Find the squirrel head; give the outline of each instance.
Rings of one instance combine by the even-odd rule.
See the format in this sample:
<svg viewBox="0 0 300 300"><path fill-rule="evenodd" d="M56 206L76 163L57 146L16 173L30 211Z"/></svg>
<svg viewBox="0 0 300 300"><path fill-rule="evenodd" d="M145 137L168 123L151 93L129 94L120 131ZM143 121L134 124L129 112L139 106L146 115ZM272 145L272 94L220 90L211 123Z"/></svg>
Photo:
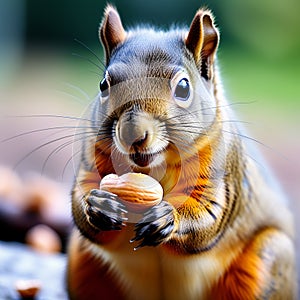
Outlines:
<svg viewBox="0 0 300 300"><path fill-rule="evenodd" d="M100 84L100 98L98 110L98 117L104 129L99 131L100 139L96 146L102 152L118 153L118 157L122 156L139 171L145 172L145 168L154 167L164 164L178 163L183 157L191 155L197 151L203 141L207 131L212 127L216 116L216 108L214 62L219 40L219 34L214 24L212 14L207 10L198 10L188 30L176 29L165 32L151 28L139 28L126 32L116 9L109 5L106 9L99 31L99 35L105 51L106 61L106 68L104 77Z"/></svg>
<svg viewBox="0 0 300 300"><path fill-rule="evenodd" d="M186 47L191 53L193 55L195 62L204 78L209 79L213 77L213 65L216 52L219 42L219 32L214 24L214 18L212 14L209 10L199 9L195 15L188 31L186 32L183 40ZM116 9L112 6L108 5L105 10L104 17L99 29L99 37L105 49L106 60L107 64L109 63L113 50L125 42L130 33L127 33L124 28L120 17Z"/></svg>

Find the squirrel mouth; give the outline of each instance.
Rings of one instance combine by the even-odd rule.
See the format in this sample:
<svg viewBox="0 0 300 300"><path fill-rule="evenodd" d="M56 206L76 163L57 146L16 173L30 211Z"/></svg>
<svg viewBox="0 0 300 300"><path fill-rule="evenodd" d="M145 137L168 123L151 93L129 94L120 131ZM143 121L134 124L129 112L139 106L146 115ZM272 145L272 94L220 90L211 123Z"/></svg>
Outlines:
<svg viewBox="0 0 300 300"><path fill-rule="evenodd" d="M153 163L153 159L154 160L158 153L150 154L136 152L132 154L129 154L130 159L137 165L141 167L145 167L149 166L152 161Z"/></svg>

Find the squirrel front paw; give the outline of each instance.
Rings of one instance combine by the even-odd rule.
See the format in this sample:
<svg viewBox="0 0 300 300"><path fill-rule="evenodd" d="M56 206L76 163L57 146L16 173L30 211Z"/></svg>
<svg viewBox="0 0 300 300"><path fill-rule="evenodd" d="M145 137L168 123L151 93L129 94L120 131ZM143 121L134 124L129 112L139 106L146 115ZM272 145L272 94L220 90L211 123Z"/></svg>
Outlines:
<svg viewBox="0 0 300 300"><path fill-rule="evenodd" d="M128 221L125 215L127 211L124 205L118 201L118 196L112 193L102 190L92 189L86 199L86 213L88 221L92 226L99 230L105 231L114 230L121 230L125 225L124 221Z"/></svg>
<svg viewBox="0 0 300 300"><path fill-rule="evenodd" d="M174 209L172 205L165 201L163 201L149 209L144 215L142 219L135 225L135 231L136 235L130 242L136 241L140 242L137 247L133 248L136 250L139 248L146 246L156 246L166 241L170 236L174 230L175 226L174 215Z"/></svg>

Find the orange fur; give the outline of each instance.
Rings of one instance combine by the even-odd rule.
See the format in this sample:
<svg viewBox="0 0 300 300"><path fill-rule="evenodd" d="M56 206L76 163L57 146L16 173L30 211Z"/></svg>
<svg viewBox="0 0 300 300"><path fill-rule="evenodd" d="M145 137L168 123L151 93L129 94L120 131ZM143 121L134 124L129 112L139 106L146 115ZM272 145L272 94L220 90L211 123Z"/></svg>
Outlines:
<svg viewBox="0 0 300 300"><path fill-rule="evenodd" d="M263 231L256 235L250 243L245 247L243 251L232 263L229 268L219 280L212 290L211 299L226 300L230 300L241 299L245 300L258 299L273 299L273 292L277 290L276 294L280 288L272 276L280 276L281 271L285 272L286 270L280 270L276 264L278 261L282 262L279 254L281 249L284 256L285 240L283 234L274 229L270 228ZM287 248L286 254L289 258L289 248ZM292 294L294 289L288 288L289 292ZM284 279L281 284L285 284ZM292 299L287 295L287 299ZM287 286L291 283L286 282Z"/></svg>
<svg viewBox="0 0 300 300"><path fill-rule="evenodd" d="M69 250L70 255L68 271L68 289L73 300L105 299L109 299L113 300L122 299L121 289L113 275L108 265L104 263L100 257L96 257L89 249L88 247L84 247L85 243L76 232L72 238L71 242L72 246ZM72 291L76 291L76 295L72 293Z"/></svg>

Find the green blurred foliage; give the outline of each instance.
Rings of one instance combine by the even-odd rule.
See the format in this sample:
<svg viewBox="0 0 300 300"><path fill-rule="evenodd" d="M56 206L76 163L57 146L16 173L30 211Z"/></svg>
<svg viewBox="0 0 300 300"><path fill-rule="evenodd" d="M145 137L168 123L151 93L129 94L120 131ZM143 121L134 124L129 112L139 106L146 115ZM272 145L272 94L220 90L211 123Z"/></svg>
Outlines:
<svg viewBox="0 0 300 300"><path fill-rule="evenodd" d="M300 70L299 52L300 48L300 36L298 32L300 25L300 19L298 15L300 8L300 0L267 0L263 1L257 0L240 1L236 0L219 1L213 0L200 1L196 0L154 0L150 1L132 0L115 0L110 2L118 8L126 29L136 25L146 23L165 28L172 26L184 26L188 27L195 13L199 7L208 7L213 11L216 17L216 22L221 32L221 43L219 53L221 69L229 85L233 95L237 98L263 98L266 104L276 103L280 106L287 102L300 106L300 91L298 81ZM40 55L54 51L58 51L70 57L71 51L86 55L85 49L74 42L75 38L85 43L101 56L102 52L98 37L98 30L107 1L97 0L30 0L26 1L14 0L0 0L0 69L0 83L6 82L11 69L21 60L35 48L40 47ZM82 72L82 68L88 68L88 64L84 64L78 60L75 64L73 60L70 67ZM291 111L295 111L294 106L289 106ZM84 85L86 80L82 80L80 84Z"/></svg>
<svg viewBox="0 0 300 300"><path fill-rule="evenodd" d="M257 0L241 1L235 0L219 1L209 0L201 2L197 0L184 1L160 0L145 1L137 0L126 1L122 0L111 1L119 10L125 25L130 27L142 23L148 23L165 27L174 24L182 24L189 25L196 10L202 6L211 8L216 16L216 21L222 31L223 43L228 44L236 43L248 47L252 50L262 52L266 55L286 55L300 48L300 40L298 32L300 23L298 14L300 10L300 2L296 0L269 0L261 1ZM26 4L26 38L29 43L54 43L60 45L72 44L72 38L76 37L90 43L95 43L97 39L97 32L106 2L102 0L98 1L90 0L83 1L65 0L28 0Z"/></svg>
<svg viewBox="0 0 300 300"><path fill-rule="evenodd" d="M227 0L222 6L222 10L224 18L224 25L227 31L229 31L236 41L266 57L276 58L293 54L299 50L300 42L299 29L300 21L299 17L300 7L300 0L289 0L285 1L275 0L269 0L261 1L257 0L247 1Z"/></svg>

